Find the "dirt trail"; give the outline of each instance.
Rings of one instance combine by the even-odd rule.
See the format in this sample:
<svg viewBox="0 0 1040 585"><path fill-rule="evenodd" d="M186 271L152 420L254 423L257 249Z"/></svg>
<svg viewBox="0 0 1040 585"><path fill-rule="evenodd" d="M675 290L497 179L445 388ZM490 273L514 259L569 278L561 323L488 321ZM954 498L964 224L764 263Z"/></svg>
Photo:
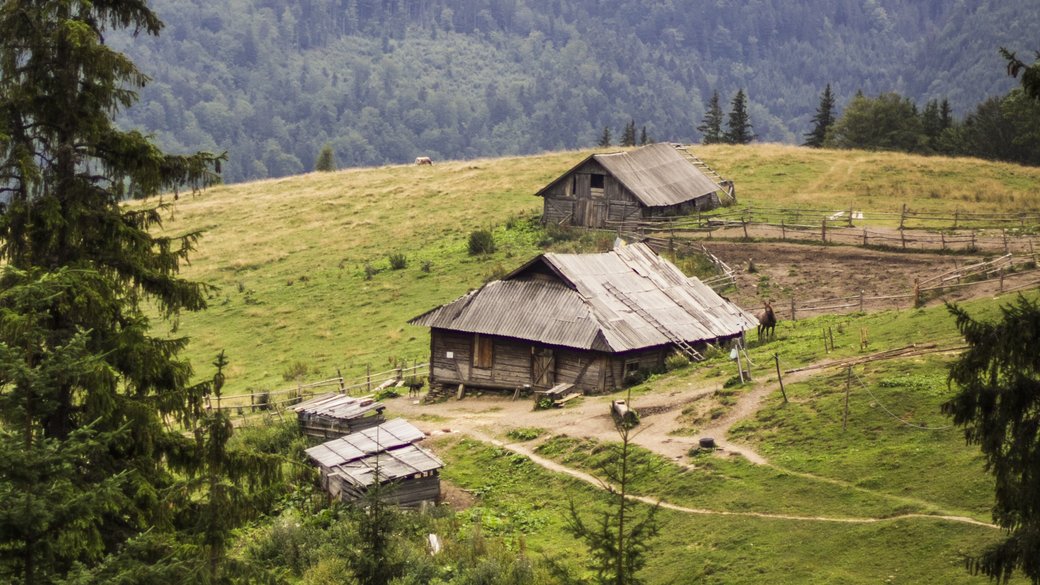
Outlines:
<svg viewBox="0 0 1040 585"><path fill-rule="evenodd" d="M670 503L662 500L645 496L629 495L628 499L683 513L701 515L747 517L806 522L804 521L850 524L867 524L896 521L902 519L926 519L941 520L997 529L997 526L966 517L953 515L906 514L878 518L807 516L758 512L742 512L693 508ZM533 449L533 445L514 443L506 443L477 430L471 430L465 433L476 439L528 457L535 463L551 471L567 475L593 485L601 489L613 489L610 485L590 474L566 466L536 454Z"/></svg>

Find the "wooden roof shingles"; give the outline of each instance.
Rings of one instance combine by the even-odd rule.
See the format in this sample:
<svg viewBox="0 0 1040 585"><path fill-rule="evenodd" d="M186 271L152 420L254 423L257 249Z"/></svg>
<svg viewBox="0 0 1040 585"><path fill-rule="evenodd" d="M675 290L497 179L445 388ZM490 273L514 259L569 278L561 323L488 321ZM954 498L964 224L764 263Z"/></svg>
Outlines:
<svg viewBox="0 0 1040 585"><path fill-rule="evenodd" d="M353 397L337 393L325 393L299 403L292 407L292 410L298 414L317 416L323 416L337 419L346 420L363 416L372 411L381 411L386 408L383 404L374 400L370 397Z"/></svg>
<svg viewBox="0 0 1040 585"><path fill-rule="evenodd" d="M695 278L686 276L676 267L642 243L616 247L612 252L593 254L544 254L505 277L412 320L412 324L452 330L498 335L561 346L619 352L668 344L673 336L690 343L734 336L759 324L755 316L726 300ZM547 272L558 275L558 282L539 277ZM550 271L536 269L537 263L543 263Z"/></svg>

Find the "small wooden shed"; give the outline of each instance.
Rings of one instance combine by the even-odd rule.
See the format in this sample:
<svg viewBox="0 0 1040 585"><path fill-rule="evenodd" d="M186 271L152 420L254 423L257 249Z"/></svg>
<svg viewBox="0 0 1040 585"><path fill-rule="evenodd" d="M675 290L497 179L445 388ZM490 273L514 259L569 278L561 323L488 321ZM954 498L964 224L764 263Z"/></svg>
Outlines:
<svg viewBox="0 0 1040 585"><path fill-rule="evenodd" d="M445 464L431 452L415 444L426 436L410 423L402 419L394 419L375 426L305 450L310 459L317 463L321 472L321 484L331 497L344 501L352 501L362 498L372 486L378 484L386 488L381 495L382 500L407 507L417 506L424 502L436 502L440 496L439 471Z"/></svg>
<svg viewBox="0 0 1040 585"><path fill-rule="evenodd" d="M648 145L632 151L591 155L535 194L544 198L543 223L603 228L609 223L688 214L694 211L715 208L720 202L719 194L726 191L695 164L696 160L671 144L660 143Z"/></svg>
<svg viewBox="0 0 1040 585"><path fill-rule="evenodd" d="M336 438L378 425L386 420L383 412L386 406L370 397L353 397L336 393L326 393L297 404L293 408L297 415L301 431L304 435L325 439Z"/></svg>
<svg viewBox="0 0 1040 585"><path fill-rule="evenodd" d="M620 245L610 252L593 254L543 254L503 278L411 320L412 324L431 327L430 383L444 386L508 390L528 387L538 392L566 382L584 394L608 392L620 388L631 374L660 367L668 354L677 350L695 354L709 343L716 344L741 336L743 331L758 326L756 317L723 298L696 278L688 277L645 244Z"/></svg>

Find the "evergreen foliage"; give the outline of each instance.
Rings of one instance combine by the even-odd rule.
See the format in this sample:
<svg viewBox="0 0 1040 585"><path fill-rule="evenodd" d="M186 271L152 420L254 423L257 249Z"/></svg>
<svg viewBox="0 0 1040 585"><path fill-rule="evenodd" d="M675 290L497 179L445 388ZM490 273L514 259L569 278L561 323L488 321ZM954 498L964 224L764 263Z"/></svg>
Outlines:
<svg viewBox="0 0 1040 585"><path fill-rule="evenodd" d="M1002 47L1000 50L1001 55L1007 62L1007 71L1010 76L1017 78L1021 73L1021 86L1027 96L1036 100L1040 100L1040 51L1037 54L1038 59L1030 65L1026 65L1024 62L1017 58L1016 54Z"/></svg>
<svg viewBox="0 0 1040 585"><path fill-rule="evenodd" d="M980 323L959 307L949 306L969 349L950 367L950 381L957 389L957 394L942 406L943 412L951 417L955 425L963 428L966 441L979 446L996 484L993 520L1007 532L1007 537L969 560L969 569L974 573L981 573L999 582L1007 582L1014 572L1019 570L1035 584L1040 583L1040 508L1036 505L1040 494L1040 476L1037 471L1040 454L1040 422L1036 415L1040 405L1040 353L1036 349L1040 344L1040 304L1020 296L1013 304L1002 307L1000 321Z"/></svg>
<svg viewBox="0 0 1040 585"><path fill-rule="evenodd" d="M806 139L803 145L808 147L819 148L823 146L825 141L827 132L835 120L834 113L835 102L833 94L831 90L831 85L827 84L826 88L821 96L819 105L812 120L813 126L811 132L805 135Z"/></svg>
<svg viewBox="0 0 1040 585"><path fill-rule="evenodd" d="M707 105L702 123L696 128L702 135L702 144L714 144L723 142L724 138L722 129L723 119L723 114L721 108L719 95L717 91L714 91Z"/></svg>
<svg viewBox="0 0 1040 585"><path fill-rule="evenodd" d="M634 120L632 120L625 126L621 140L620 145L624 147L632 147L637 145L636 130L636 126Z"/></svg>
<svg viewBox="0 0 1040 585"><path fill-rule="evenodd" d="M596 574L595 582L601 585L637 585L643 582L637 575L646 564L646 556L650 549L650 542L658 533L656 514L658 510L656 504L644 513L635 512L636 505L627 498L628 488L642 475L650 472L644 467L636 466L632 460L632 432L638 421L638 417L614 417L614 423L621 442L610 446L614 453L600 471L604 477L610 499L609 508L598 513L596 521L591 523L584 519L572 501L570 505L570 516L567 528L575 537L585 542L590 551L590 567Z"/></svg>
<svg viewBox="0 0 1040 585"><path fill-rule="evenodd" d="M647 132L645 124L641 129L639 143L641 145L645 145L650 144L651 140Z"/></svg>
<svg viewBox="0 0 1040 585"><path fill-rule="evenodd" d="M314 167L315 171L322 172L328 172L335 171L337 166L335 160L335 156L332 144L326 143L320 151Z"/></svg>
<svg viewBox="0 0 1040 585"><path fill-rule="evenodd" d="M923 135L922 124L912 101L895 93L884 93L875 98L871 98L857 94L846 107L842 116L835 122L827 139L827 145L832 147L883 150L896 150L914 152L920 150L920 139Z"/></svg>
<svg viewBox="0 0 1040 585"><path fill-rule="evenodd" d="M728 116L727 123L727 129L723 137L724 142L732 144L748 144L754 139L754 135L748 110L747 97L741 88L734 97L731 103L731 110Z"/></svg>
<svg viewBox="0 0 1040 585"><path fill-rule="evenodd" d="M612 138L611 133L609 127L604 126L603 131L597 144L599 147L606 148L612 146Z"/></svg>

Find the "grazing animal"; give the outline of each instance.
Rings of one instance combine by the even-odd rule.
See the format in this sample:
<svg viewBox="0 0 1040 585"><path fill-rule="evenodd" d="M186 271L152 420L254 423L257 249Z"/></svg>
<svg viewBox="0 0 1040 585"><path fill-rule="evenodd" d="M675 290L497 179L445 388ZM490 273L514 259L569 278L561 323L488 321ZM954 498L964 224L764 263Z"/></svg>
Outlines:
<svg viewBox="0 0 1040 585"><path fill-rule="evenodd" d="M763 340L763 333L765 333L765 339L772 339L774 336L777 319L770 303L766 301L764 311L758 315L759 327L758 325L757 331L759 340Z"/></svg>
<svg viewBox="0 0 1040 585"><path fill-rule="evenodd" d="M415 159L415 165L432 165L433 163L432 159L427 156L420 156Z"/></svg>

